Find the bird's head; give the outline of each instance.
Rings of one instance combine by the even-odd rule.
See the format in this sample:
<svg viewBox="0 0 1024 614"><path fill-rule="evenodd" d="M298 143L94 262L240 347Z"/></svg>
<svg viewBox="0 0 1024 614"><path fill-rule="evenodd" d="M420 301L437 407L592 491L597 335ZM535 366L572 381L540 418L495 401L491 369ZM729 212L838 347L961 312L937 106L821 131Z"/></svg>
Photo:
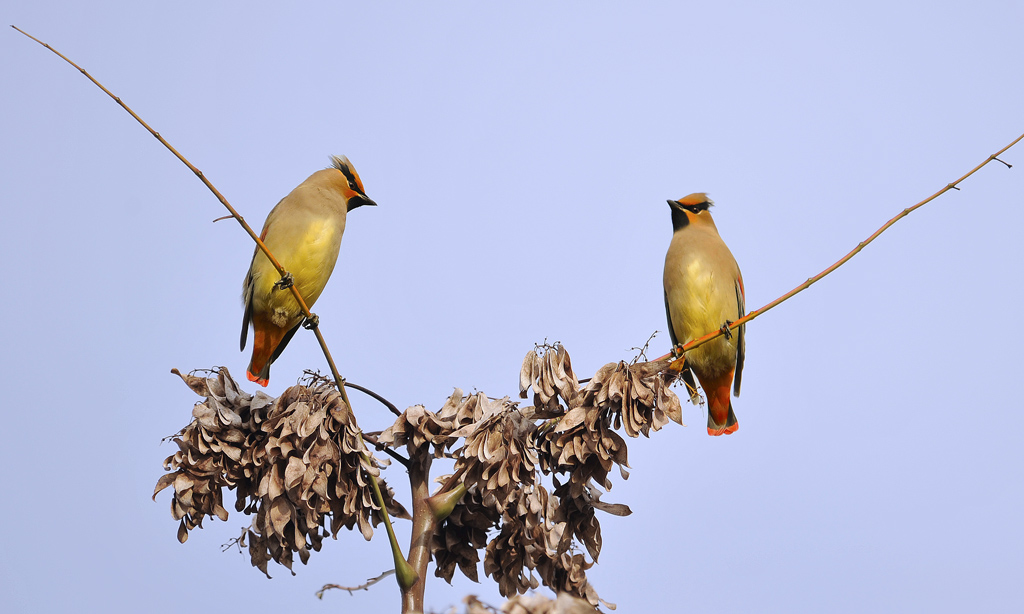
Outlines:
<svg viewBox="0 0 1024 614"><path fill-rule="evenodd" d="M690 224L698 225L714 224L709 209L714 203L705 193L699 192L688 195L678 200L668 200L672 213L673 228L676 232Z"/></svg>
<svg viewBox="0 0 1024 614"><path fill-rule="evenodd" d="M363 205L376 206L375 202L366 196L360 177L346 156L331 156L332 167L340 172L335 183L346 199L348 211Z"/></svg>

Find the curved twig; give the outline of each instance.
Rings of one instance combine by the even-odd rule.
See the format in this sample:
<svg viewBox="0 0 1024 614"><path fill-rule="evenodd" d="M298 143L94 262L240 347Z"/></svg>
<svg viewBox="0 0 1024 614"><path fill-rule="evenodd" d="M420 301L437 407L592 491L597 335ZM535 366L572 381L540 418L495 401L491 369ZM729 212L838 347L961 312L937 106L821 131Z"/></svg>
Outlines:
<svg viewBox="0 0 1024 614"><path fill-rule="evenodd" d="M388 408L391 412L397 416L401 416L402 412L393 404L381 395L365 387L350 382L346 380L344 383L345 386L352 388L370 396L377 400Z"/></svg>
<svg viewBox="0 0 1024 614"><path fill-rule="evenodd" d="M887 222L874 233L839 260L820 273L810 278L792 290L757 310L751 312L729 324L728 330L734 329L757 317L806 289L850 260L865 247L891 226L910 213L935 199L951 189L959 190L957 185L972 175L993 160L1001 162L1010 168L1009 164L998 159L1000 155L1022 140L1024 133L1017 138L955 181L945 186L934 194L912 206L905 209ZM685 344L681 349L682 353L696 348L726 333L724 327ZM655 360L661 360L674 354L671 352Z"/></svg>
<svg viewBox="0 0 1024 614"><path fill-rule="evenodd" d="M383 452L391 457L401 464L408 470L410 466L410 460L391 448L390 448L383 444L379 443L376 436L368 433L362 433L362 436L365 441L373 444L376 450Z"/></svg>
<svg viewBox="0 0 1024 614"><path fill-rule="evenodd" d="M324 593L328 590L333 589L346 590L351 596L355 591L362 590L368 590L370 586L395 573L395 569L391 569L384 572L380 575L374 578L368 579L367 582L361 585L353 587L349 587L335 584L326 584L316 593L317 599L322 599Z"/></svg>
<svg viewBox="0 0 1024 614"><path fill-rule="evenodd" d="M126 111L196 175L238 222L269 260L282 277L287 276L287 271L274 256L261 239L227 200L207 178L202 171L197 168L126 104L80 66L54 48L17 27L13 25L11 27L49 50L79 71ZM336 384L343 392L343 382L324 339L317 325L313 325L312 328L335 378ZM294 284L290 286L293 296L299 305L305 318L312 319L312 313Z"/></svg>

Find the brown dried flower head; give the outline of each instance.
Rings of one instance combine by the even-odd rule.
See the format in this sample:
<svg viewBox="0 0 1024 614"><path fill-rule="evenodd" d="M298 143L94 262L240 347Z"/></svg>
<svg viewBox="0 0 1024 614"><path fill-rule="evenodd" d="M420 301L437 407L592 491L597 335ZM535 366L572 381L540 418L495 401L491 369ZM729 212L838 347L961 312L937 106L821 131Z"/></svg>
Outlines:
<svg viewBox="0 0 1024 614"><path fill-rule="evenodd" d="M491 404L479 421L452 432L451 438L464 437L465 445L457 451L456 471L463 474L463 483L471 490L475 489L483 495L482 504L502 512L515 499L517 490L534 484L539 462L537 451L533 444L531 435L536 428L534 421L527 418L507 397L493 402L480 393L477 397L480 405Z"/></svg>
<svg viewBox="0 0 1024 614"><path fill-rule="evenodd" d="M166 459L164 468L170 472L158 481L154 494L173 484L172 515L181 521L178 540L185 541L188 530L200 525L206 515L228 518L221 501L223 485L236 490L236 510L256 516L248 532L251 563L267 574L267 562L271 559L291 569L294 552L306 563L311 550L320 550L322 538L356 526L367 540L372 536L372 527L384 520L365 474L379 475L379 462L366 450L351 412L334 387L321 381L314 386L294 385L275 400L259 392L254 397L241 391L224 367L207 378L181 376L184 381L206 400L194 406L193 420L175 439L180 451ZM381 482L385 502L394 515L408 517L406 512L393 498L393 492Z"/></svg>
<svg viewBox="0 0 1024 614"><path fill-rule="evenodd" d="M450 584L457 566L468 579L478 582L478 573L479 553L487 544L487 533L497 525L502 515L493 508L483 505L479 490L474 488L464 495L451 513L439 525L431 539L430 554L435 563L435 576L443 578Z"/></svg>
<svg viewBox="0 0 1024 614"><path fill-rule="evenodd" d="M520 397L525 399L530 389L534 390L534 406L541 415L557 415L565 412L559 403L559 398L568 406L574 406L579 392L579 383L572 369L570 357L562 345L557 343L553 345L539 345L529 352L524 359L520 374Z"/></svg>

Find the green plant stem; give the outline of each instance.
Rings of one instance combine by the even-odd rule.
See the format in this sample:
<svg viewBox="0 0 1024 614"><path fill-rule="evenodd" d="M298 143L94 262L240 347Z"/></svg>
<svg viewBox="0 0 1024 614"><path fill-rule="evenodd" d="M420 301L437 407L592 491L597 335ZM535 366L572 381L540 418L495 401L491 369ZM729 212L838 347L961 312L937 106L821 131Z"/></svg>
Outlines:
<svg viewBox="0 0 1024 614"><path fill-rule="evenodd" d="M409 476L412 493L413 513L413 524L409 556L409 563L419 577L409 590L403 591L402 614L421 614L423 610L426 570L430 557L430 541L437 529L439 523L429 505L429 472L431 461L430 453L422 452L410 459Z"/></svg>

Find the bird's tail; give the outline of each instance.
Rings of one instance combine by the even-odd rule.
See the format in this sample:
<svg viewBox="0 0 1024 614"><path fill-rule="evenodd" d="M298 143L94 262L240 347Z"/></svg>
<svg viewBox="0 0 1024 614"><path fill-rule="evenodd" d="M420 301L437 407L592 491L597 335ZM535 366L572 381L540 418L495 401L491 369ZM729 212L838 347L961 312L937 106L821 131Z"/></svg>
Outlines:
<svg viewBox="0 0 1024 614"><path fill-rule="evenodd" d="M708 398L708 418L707 429L709 435L718 436L725 434L730 434L738 430L738 421L732 408L730 392L733 373L729 372L726 376L708 386L702 385Z"/></svg>
<svg viewBox="0 0 1024 614"><path fill-rule="evenodd" d="M259 374L254 374L255 368L252 361L251 361L246 374L248 380L254 382L255 382L264 387L268 386L269 382L269 369L270 365L269 362L264 364L263 368L259 370Z"/></svg>
<svg viewBox="0 0 1024 614"><path fill-rule="evenodd" d="M738 421L734 412L730 401L725 411L715 411L714 408L709 408L707 428L709 435L718 436L725 434L730 434L738 430Z"/></svg>
<svg viewBox="0 0 1024 614"><path fill-rule="evenodd" d="M269 384L269 376L270 366L280 353L278 348L282 348L282 340L286 335L286 331L274 325L266 318L256 315L253 319L253 351L251 360L247 369L247 379L265 387Z"/></svg>

